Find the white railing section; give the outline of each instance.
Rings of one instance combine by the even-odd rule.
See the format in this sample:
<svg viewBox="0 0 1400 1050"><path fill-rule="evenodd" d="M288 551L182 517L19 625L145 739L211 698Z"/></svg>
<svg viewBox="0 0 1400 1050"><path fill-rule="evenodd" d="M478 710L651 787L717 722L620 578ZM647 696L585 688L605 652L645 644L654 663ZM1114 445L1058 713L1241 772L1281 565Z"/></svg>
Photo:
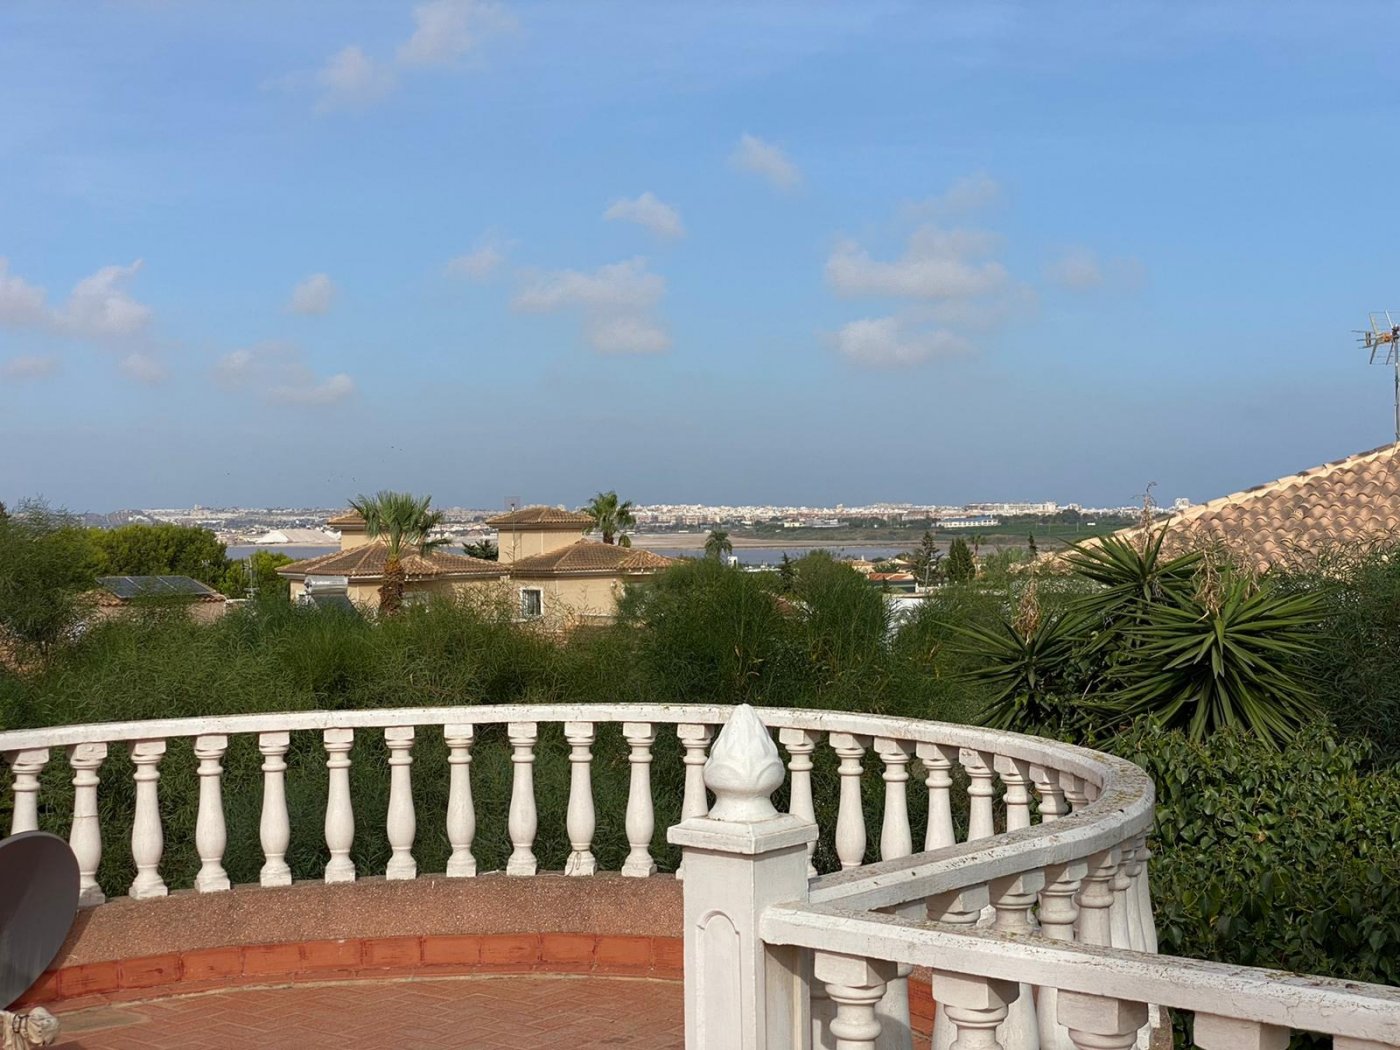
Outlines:
<svg viewBox="0 0 1400 1050"><path fill-rule="evenodd" d="M74 774L70 842L79 862L84 905L106 899L97 877L102 853L97 774L110 752L130 751L136 796L130 825L134 899L165 896L159 770L170 740L191 739L197 763L196 893L228 891L223 763L232 738L252 737L262 757L261 885L290 884L286 757L298 734L315 734L325 755L324 880L356 880L351 751L357 738L370 733L385 741L389 774L387 879L419 878L414 839L429 820L447 832L446 876L471 879L479 872L473 845L485 834L510 845L505 876L537 875L536 759L541 726L558 725L569 750L565 876L595 875L594 749L604 731L625 743L628 759L624 877L655 876L653 766L659 734L674 734L685 774L680 823L668 835L684 852L687 1045L691 1050L809 1047L897 1049L910 1046L907 983L914 967L928 967L938 1004L933 1050L1109 1050L1143 1044L1165 1023L1161 1007L1197 1009L1196 1042L1206 1050L1280 1050L1289 1027L1335 1033L1337 1050L1400 1044L1400 993L1157 957L1145 842L1155 801L1150 780L1133 764L1072 745L973 727L852 713L694 705L495 705L491 706L270 714L71 726L0 733L0 749L13 769L12 833L38 827L41 775L53 756L64 755ZM473 748L486 726L502 726L511 757L506 826L481 828L472 786ZM429 814L415 806L413 748L437 733L448 751L446 810ZM836 803L829 839L840 870L815 878L818 801ZM835 799L814 798L814 765L824 748L836 767ZM866 828L866 796L878 768L879 828ZM767 798L786 779L790 813L778 815ZM915 843L910 803L925 811L924 839ZM877 829L880 860L866 865L869 835ZM1210 997L1197 992L1213 980L1229 991ZM958 842L955 822L966 813L966 836Z"/></svg>

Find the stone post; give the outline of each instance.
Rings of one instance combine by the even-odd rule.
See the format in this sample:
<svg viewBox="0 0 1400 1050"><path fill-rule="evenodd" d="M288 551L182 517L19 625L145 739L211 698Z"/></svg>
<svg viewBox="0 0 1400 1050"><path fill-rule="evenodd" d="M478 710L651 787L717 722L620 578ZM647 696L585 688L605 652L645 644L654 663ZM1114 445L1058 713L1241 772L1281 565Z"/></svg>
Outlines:
<svg viewBox="0 0 1400 1050"><path fill-rule="evenodd" d="M718 799L707 816L689 819L669 829L669 841L682 847L686 876L684 883L684 943L686 1050L805 1050L810 1044L808 961L796 947L764 945L757 931L764 908L774 904L807 900L807 846L817 835L816 825L795 815L779 815L769 797L783 783L784 766L768 731L750 706L740 705L718 736L705 766L704 781Z"/></svg>

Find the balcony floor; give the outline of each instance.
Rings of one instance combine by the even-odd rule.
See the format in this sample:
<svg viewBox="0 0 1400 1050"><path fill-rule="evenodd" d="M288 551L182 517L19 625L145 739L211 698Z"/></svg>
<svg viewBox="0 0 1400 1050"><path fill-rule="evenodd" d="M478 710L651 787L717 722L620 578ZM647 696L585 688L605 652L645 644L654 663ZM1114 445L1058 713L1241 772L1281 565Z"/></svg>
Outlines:
<svg viewBox="0 0 1400 1050"><path fill-rule="evenodd" d="M678 1050L683 1047L682 986L677 982L618 978L502 976L363 982L231 990L62 1012L63 1034L54 1046L68 1050L263 1050L376 1050L388 1046L435 1050L544 1050L548 1048Z"/></svg>

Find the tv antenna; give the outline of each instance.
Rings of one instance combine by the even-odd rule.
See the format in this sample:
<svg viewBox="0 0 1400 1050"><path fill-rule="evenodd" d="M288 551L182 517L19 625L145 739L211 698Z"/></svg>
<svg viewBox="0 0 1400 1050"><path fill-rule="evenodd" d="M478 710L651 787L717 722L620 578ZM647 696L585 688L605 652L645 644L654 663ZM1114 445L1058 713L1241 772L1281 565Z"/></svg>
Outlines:
<svg viewBox="0 0 1400 1050"><path fill-rule="evenodd" d="M1372 312L1368 315L1370 330L1358 330L1356 334L1360 336L1359 342L1362 348L1369 351L1371 364L1381 364L1391 367L1394 372L1395 406L1395 427L1396 441L1400 443L1400 324L1393 319L1390 311Z"/></svg>

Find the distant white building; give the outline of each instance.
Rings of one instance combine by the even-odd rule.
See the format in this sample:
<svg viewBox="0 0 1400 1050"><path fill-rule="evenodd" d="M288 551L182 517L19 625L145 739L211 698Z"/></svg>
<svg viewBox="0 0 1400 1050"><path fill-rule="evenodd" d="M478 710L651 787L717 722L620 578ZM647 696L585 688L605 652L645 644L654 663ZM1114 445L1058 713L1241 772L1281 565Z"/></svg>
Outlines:
<svg viewBox="0 0 1400 1050"><path fill-rule="evenodd" d="M1001 520L993 515L985 514L976 515L940 518L937 523L938 528L956 529L985 528L998 526Z"/></svg>

